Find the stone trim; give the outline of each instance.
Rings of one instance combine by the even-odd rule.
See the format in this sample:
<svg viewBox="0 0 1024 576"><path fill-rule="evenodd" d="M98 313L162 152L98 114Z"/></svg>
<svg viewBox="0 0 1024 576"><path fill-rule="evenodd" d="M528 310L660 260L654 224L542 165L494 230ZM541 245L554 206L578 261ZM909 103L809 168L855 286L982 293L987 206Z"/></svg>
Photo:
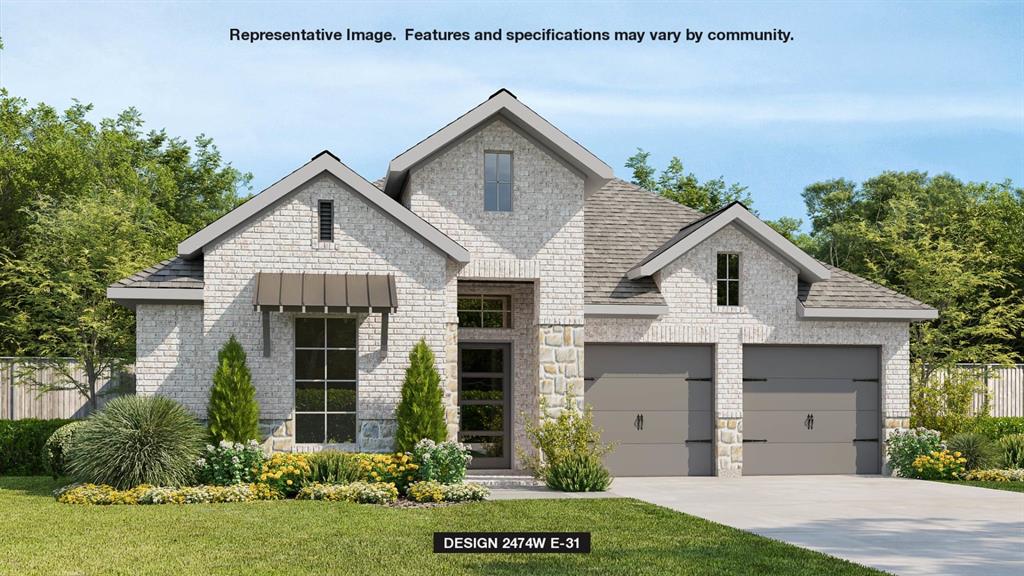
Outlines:
<svg viewBox="0 0 1024 576"><path fill-rule="evenodd" d="M715 466L716 476L727 478L739 478L742 474L743 450L742 418L716 418L715 448L716 460Z"/></svg>
<svg viewBox="0 0 1024 576"><path fill-rule="evenodd" d="M444 346L445 361L444 366L444 374L442 383L444 388L442 400L445 412L448 440L457 440L459 427L458 388L458 346L459 342L457 321L445 323Z"/></svg>
<svg viewBox="0 0 1024 576"><path fill-rule="evenodd" d="M542 418L557 418L566 406L567 397L572 396L578 410L582 410L584 401L583 371L584 353L584 328L579 325L540 325L538 331L539 359L539 395L546 400L547 412Z"/></svg>

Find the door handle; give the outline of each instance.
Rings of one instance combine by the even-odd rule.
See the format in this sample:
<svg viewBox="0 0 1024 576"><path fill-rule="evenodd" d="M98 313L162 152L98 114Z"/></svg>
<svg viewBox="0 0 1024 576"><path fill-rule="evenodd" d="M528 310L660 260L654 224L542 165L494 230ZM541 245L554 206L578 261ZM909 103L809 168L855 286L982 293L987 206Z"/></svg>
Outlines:
<svg viewBox="0 0 1024 576"><path fill-rule="evenodd" d="M814 417L813 413L808 413L805 419L804 424L807 430L813 430L814 426Z"/></svg>
<svg viewBox="0 0 1024 576"><path fill-rule="evenodd" d="M642 429L642 415L638 413L635 418L634 421L634 425L635 429L639 431L640 430Z"/></svg>

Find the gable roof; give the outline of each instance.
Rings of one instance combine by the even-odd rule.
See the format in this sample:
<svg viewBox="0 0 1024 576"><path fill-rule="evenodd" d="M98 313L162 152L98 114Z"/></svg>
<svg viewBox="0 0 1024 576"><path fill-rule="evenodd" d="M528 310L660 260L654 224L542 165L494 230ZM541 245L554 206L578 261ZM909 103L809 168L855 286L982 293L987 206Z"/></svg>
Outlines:
<svg viewBox="0 0 1024 576"><path fill-rule="evenodd" d="M585 175L585 195L602 188L613 176L613 170L596 156L517 99L511 92L503 88L482 103L396 157L390 162L383 189L391 197L398 198L409 170L415 166L495 116L499 116L538 141L549 147L565 161Z"/></svg>
<svg viewBox="0 0 1024 576"><path fill-rule="evenodd" d="M750 212L742 203L733 202L723 208L689 224L681 229L670 239L630 269L626 275L631 279L650 276L663 268L697 245L729 224L736 223L776 253L784 260L796 267L802 280L811 283L829 279L832 272L821 263L796 246Z"/></svg>
<svg viewBox="0 0 1024 576"><path fill-rule="evenodd" d="M632 279L626 278L626 272L637 262L655 250L682 227L701 218L702 213L619 179L614 179L586 200L584 214L584 279L585 303L589 305L664 305L665 301L651 277Z"/></svg>
<svg viewBox="0 0 1024 576"><path fill-rule="evenodd" d="M834 266L821 263L833 273L830 280L812 283L799 282L797 298L800 304L798 311L801 316L807 318L879 318L917 320L932 319L937 317L937 310L921 302Z"/></svg>
<svg viewBox="0 0 1024 576"><path fill-rule="evenodd" d="M330 152L325 150L314 157L307 163L256 195L241 205L183 241L178 246L179 255L189 259L200 255L205 247L272 206L284 197L322 173L329 173L360 194L364 199L450 257L459 262L469 262L470 252L436 228L393 199L349 168Z"/></svg>
<svg viewBox="0 0 1024 576"><path fill-rule="evenodd" d="M150 288L167 289L171 288L190 289L202 289L204 285L203 276L203 259L187 260L179 256L164 261L135 273L112 284L110 288Z"/></svg>

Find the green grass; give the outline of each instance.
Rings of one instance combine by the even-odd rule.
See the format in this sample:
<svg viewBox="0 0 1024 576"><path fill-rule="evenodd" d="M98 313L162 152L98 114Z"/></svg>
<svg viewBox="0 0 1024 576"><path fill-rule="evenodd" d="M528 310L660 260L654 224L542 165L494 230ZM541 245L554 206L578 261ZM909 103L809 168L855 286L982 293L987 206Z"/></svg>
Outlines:
<svg viewBox="0 0 1024 576"><path fill-rule="evenodd" d="M1024 482L1004 482L982 481L968 481L948 480L943 482L960 485L970 486L1016 492L1024 492Z"/></svg>
<svg viewBox="0 0 1024 576"><path fill-rule="evenodd" d="M304 501L262 502L240 504L136 506L81 506L56 503L49 492L61 483L42 477L0 477L0 518L5 519L0 535L0 573L21 574L375 574L477 574L484 575L527 574L728 574L851 575L881 574L865 567L631 499L493 501L430 509L396 509L357 504ZM592 532L591 555L520 554L432 554L433 531L529 531L534 530Z"/></svg>

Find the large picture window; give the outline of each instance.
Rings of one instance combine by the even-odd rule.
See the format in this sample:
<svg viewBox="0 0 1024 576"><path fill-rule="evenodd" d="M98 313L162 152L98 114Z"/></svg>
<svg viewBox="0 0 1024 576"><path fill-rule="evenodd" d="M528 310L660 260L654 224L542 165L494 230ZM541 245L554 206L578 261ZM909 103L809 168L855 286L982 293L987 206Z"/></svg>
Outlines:
<svg viewBox="0 0 1024 576"><path fill-rule="evenodd" d="M297 443L355 443L356 432L357 368L357 324L354 318L296 318L295 325L295 437Z"/></svg>

